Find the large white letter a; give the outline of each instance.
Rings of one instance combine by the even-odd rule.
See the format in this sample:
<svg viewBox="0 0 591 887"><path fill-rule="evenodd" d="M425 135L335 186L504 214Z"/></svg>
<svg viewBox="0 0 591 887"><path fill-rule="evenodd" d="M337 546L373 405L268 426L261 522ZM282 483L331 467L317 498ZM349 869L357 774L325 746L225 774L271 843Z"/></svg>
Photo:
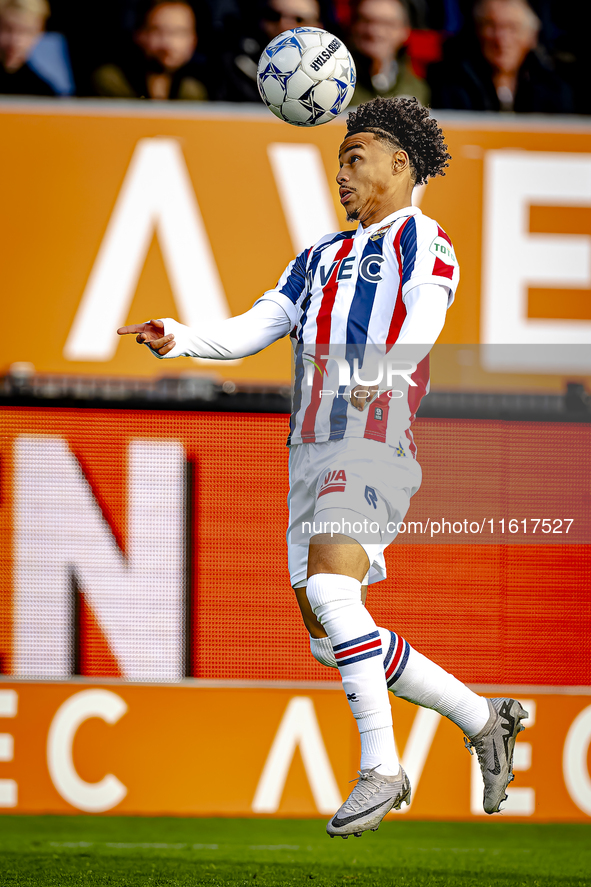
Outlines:
<svg viewBox="0 0 591 887"><path fill-rule="evenodd" d="M181 321L189 325L223 319L229 316L228 307L182 152L177 140L168 138L148 138L138 141L64 349L64 355L67 360L104 361L113 358L117 345L116 329L125 323L154 230L157 234Z"/></svg>

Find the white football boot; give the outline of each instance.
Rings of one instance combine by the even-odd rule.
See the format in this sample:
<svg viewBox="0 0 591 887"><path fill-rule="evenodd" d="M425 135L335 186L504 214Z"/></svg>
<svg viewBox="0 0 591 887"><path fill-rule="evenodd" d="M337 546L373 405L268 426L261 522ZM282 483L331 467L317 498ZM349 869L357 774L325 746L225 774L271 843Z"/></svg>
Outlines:
<svg viewBox="0 0 591 887"><path fill-rule="evenodd" d="M359 778L355 787L347 799L328 823L326 829L330 837L339 836L346 838L352 834L358 837L366 830L376 831L385 815L393 808L400 809L402 803L410 804L411 788L407 775L401 766L398 776L387 776L376 773L374 769L358 771Z"/></svg>
<svg viewBox="0 0 591 887"><path fill-rule="evenodd" d="M528 718L528 714L518 701L508 698L487 699L490 711L489 720L482 730L469 741L465 738L465 744L472 755L476 750L484 783L483 808L488 815L499 811L501 803L507 799L506 788L514 778L512 770L515 743L518 733L525 729L521 721Z"/></svg>

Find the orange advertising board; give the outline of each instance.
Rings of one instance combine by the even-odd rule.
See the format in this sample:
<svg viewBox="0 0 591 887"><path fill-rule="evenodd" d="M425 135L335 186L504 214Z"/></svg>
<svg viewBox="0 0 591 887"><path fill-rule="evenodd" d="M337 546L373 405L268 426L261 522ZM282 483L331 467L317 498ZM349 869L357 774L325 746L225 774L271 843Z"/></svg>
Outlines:
<svg viewBox="0 0 591 887"><path fill-rule="evenodd" d="M290 377L289 343L283 340L257 356L231 364L195 362L187 358L162 363L114 334L118 325L169 315L191 325L243 312L275 281L294 254L328 231L347 227L334 182L338 147L345 130L342 122L307 130L282 124L266 112L210 106L192 109L88 101L58 103L5 101L0 103L0 162L4 171L0 266L5 324L13 331L3 350L3 365L29 361L41 372L152 376L195 371L215 373L224 378L284 382ZM591 226L591 123L440 115L453 160L445 178L438 178L414 193L424 212L436 218L451 236L461 267L460 289L440 341L458 345L506 343L515 346L551 343L568 346L554 367L538 355L472 358L464 351L434 375L434 387L562 387L564 378L586 378L591 368L584 346L591 342Z"/></svg>
<svg viewBox="0 0 591 887"><path fill-rule="evenodd" d="M186 677L220 680L338 681L338 674L313 660L289 580L285 539L287 516L287 416L87 409L5 408L0 443L3 494L0 503L0 673L20 678L64 679L73 675L171 683ZM386 551L388 580L371 585L367 604L378 625L386 626L465 682L500 685L591 686L590 578L591 572L591 530L589 509L591 425L583 423L515 423L418 419L413 427L425 484L415 496L397 539ZM273 626L272 636L261 645L261 620Z"/></svg>
<svg viewBox="0 0 591 887"><path fill-rule="evenodd" d="M0 809L4 812L98 813L251 816L330 816L347 794L358 767L360 740L340 686L295 685L279 687L189 681L175 686L77 682L32 683L0 681ZM476 759L467 753L458 728L435 713L394 698L392 705L396 743L413 788L411 807L391 816L412 819L486 820L491 823L510 820L588 822L591 815L591 783L588 766L591 737L591 694L540 693L538 688L520 688L519 694L531 716L516 744L514 763L515 776L503 816L486 817L482 811L482 783ZM219 768L234 773L220 792Z"/></svg>

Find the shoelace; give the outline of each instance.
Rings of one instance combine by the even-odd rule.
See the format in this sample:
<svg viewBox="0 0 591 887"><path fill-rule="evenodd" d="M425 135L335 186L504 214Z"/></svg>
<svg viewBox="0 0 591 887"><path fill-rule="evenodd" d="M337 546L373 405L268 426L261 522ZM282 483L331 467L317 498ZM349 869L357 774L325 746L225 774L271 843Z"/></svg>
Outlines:
<svg viewBox="0 0 591 887"><path fill-rule="evenodd" d="M367 772L357 771L358 775L357 784L352 793L348 798L345 806L351 806L354 810L356 804L359 805L362 803L355 795L355 793L362 796L363 802L369 801L371 799L373 792L370 785L364 785L380 774L374 774L375 767ZM348 783L356 782L355 778Z"/></svg>
<svg viewBox="0 0 591 887"><path fill-rule="evenodd" d="M367 780L371 778L375 775L380 775L373 772L377 769L378 764L366 772L363 772L359 770L357 772L359 778L363 780ZM357 777L349 781L349 784L356 781L359 782L359 780Z"/></svg>

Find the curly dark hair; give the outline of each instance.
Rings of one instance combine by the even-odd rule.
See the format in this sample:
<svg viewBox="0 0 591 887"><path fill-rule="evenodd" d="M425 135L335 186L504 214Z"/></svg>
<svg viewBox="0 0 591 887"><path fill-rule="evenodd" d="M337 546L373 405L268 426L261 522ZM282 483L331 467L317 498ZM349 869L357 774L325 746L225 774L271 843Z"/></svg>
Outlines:
<svg viewBox="0 0 591 887"><path fill-rule="evenodd" d="M347 121L347 135L363 132L371 132L379 139L390 144L395 148L401 148L408 153L414 181L417 185L425 183L428 178L438 175L445 175L445 170L451 157L447 150L442 131L435 120L429 117L429 110L421 105L416 98L384 98L378 97L360 105L357 109L349 113Z"/></svg>

